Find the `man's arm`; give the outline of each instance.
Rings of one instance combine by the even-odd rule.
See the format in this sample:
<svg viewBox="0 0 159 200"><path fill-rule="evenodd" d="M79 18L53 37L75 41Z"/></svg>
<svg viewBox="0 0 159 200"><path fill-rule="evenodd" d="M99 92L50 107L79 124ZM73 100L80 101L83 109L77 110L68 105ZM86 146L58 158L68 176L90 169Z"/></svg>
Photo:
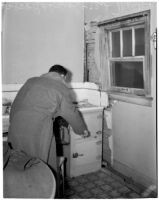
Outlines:
<svg viewBox="0 0 159 200"><path fill-rule="evenodd" d="M81 114L72 102L70 97L69 99L64 97L63 96L61 103L61 109L60 114L71 126L76 134L82 135L87 137L88 135L87 127L85 123Z"/></svg>

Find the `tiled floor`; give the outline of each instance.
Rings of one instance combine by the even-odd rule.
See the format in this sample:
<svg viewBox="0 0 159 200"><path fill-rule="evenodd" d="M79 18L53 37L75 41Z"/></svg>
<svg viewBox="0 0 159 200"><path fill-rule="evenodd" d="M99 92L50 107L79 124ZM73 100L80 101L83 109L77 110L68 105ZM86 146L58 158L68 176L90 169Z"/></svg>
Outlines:
<svg viewBox="0 0 159 200"><path fill-rule="evenodd" d="M108 170L106 169L101 169L99 171L79 176L74 178L68 179L65 182L65 193L64 198L67 199L106 199L126 198L128 199L133 198L156 197L151 193L147 193L146 197L145 195L144 197L143 192L133 185L128 184L120 177L114 174Z"/></svg>

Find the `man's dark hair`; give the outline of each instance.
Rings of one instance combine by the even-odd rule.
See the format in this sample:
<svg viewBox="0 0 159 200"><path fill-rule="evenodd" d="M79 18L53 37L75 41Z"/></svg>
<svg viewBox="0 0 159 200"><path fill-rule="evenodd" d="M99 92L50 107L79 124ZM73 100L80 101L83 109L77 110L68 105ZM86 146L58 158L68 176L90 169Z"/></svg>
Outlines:
<svg viewBox="0 0 159 200"><path fill-rule="evenodd" d="M49 70L49 72L56 72L65 76L66 76L66 75L68 72L63 66L59 65L53 65Z"/></svg>

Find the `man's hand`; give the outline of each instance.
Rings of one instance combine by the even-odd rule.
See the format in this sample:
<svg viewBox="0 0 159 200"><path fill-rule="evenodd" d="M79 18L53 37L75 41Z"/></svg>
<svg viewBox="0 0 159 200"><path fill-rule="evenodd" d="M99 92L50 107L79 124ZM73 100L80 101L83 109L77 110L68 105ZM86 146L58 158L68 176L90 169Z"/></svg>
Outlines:
<svg viewBox="0 0 159 200"><path fill-rule="evenodd" d="M89 137L90 136L90 132L88 130L84 130L83 135L82 135L85 139L85 137Z"/></svg>

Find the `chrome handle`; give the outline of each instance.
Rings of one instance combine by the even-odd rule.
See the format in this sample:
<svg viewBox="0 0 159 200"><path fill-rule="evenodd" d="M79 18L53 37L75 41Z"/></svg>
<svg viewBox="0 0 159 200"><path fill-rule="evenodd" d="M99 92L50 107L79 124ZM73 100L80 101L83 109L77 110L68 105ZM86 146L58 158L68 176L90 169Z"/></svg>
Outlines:
<svg viewBox="0 0 159 200"><path fill-rule="evenodd" d="M76 158L80 156L84 156L84 154L73 153L72 156L74 158Z"/></svg>

